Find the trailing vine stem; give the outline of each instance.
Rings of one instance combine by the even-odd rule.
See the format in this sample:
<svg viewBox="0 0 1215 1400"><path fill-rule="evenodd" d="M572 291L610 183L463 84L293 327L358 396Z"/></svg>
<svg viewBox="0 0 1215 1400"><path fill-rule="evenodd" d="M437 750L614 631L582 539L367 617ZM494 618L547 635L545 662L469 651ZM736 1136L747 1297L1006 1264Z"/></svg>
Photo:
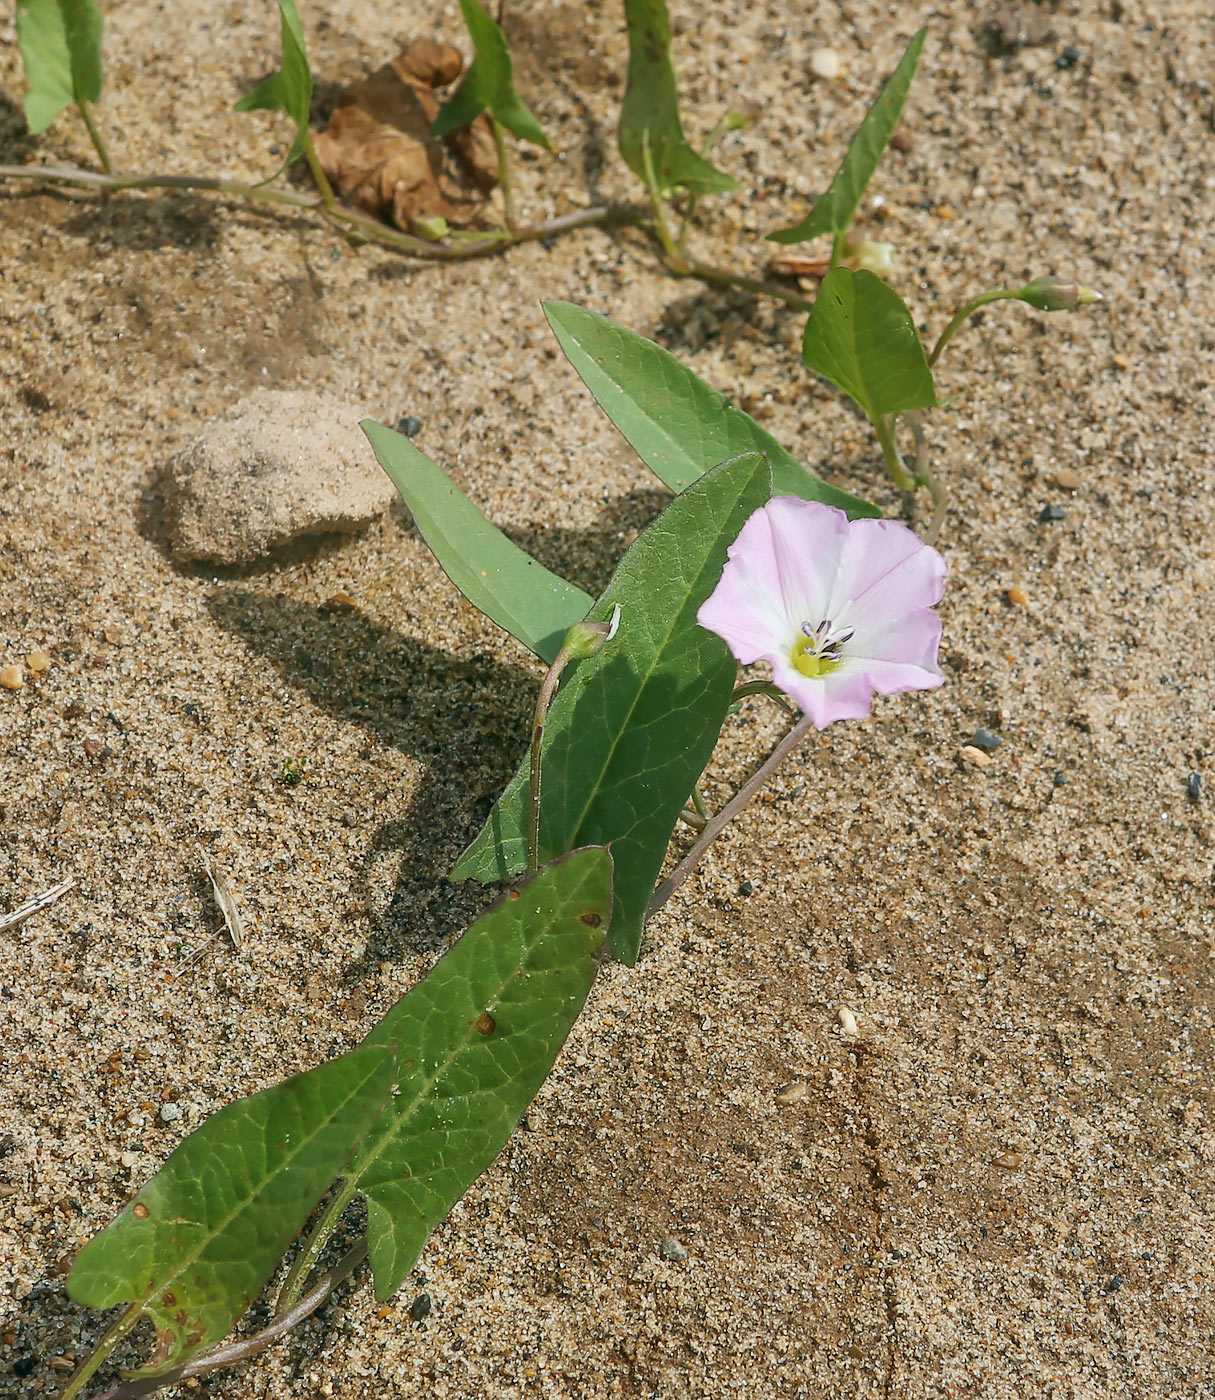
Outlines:
<svg viewBox="0 0 1215 1400"><path fill-rule="evenodd" d="M513 228L476 233L449 243L424 239L393 228L376 219L347 208L336 201L327 206L322 196L201 176L181 175L113 175L72 166L0 165L0 179L37 180L90 187L108 193L130 190L174 189L226 195L257 202L275 203L322 214L338 230L428 261L463 261L503 252L518 245L554 237L582 228L635 226L655 238L662 247L666 268L674 275L773 298L804 312L813 308L810 300L774 283L682 256L668 228L657 223L654 207L625 204L600 205Z"/></svg>
<svg viewBox="0 0 1215 1400"><path fill-rule="evenodd" d="M266 1327L252 1336L240 1341L220 1345L199 1353L181 1366L154 1376L134 1377L96 1396L93 1400L135 1400L182 1381L233 1366L258 1354L317 1311L339 1286L367 1257L368 1243L363 1239L358 1242L310 1291L288 1310L278 1313Z"/></svg>

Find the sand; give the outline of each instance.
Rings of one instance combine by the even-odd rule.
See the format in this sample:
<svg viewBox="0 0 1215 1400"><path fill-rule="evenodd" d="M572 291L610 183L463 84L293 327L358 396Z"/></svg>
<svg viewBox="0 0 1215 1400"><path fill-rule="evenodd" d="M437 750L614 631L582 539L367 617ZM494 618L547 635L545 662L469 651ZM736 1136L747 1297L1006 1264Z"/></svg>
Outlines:
<svg viewBox="0 0 1215 1400"><path fill-rule="evenodd" d="M1215 179L1209 5L1068 3L1041 11L1047 42L992 57L977 6L714 4L674 7L687 128L699 136L740 92L760 115L721 149L741 191L706 208L697 252L759 272L765 232L800 218L917 22L931 27L906 134L875 183L904 267L897 284L932 334L966 295L1053 269L1105 291L1108 303L1076 317L997 307L961 336L940 381L963 396L931 419L934 463L951 490L942 690L890 699L805 745L650 928L638 970L609 966L523 1129L431 1240L414 1277L381 1309L363 1273L323 1312L254 1364L194 1389L218 1397L890 1397L1167 1397L1215 1395L1212 1104L1215 476L1212 471ZM521 752L538 666L454 594L399 506L360 538L323 542L224 577L170 563L160 482L168 462L208 421L256 386L311 390L424 421L417 442L544 562L594 589L664 495L594 407L543 325L541 297L574 299L661 341L835 483L900 510L864 425L796 358L804 317L778 305L670 278L641 234L590 231L455 268L420 267L375 248L350 251L310 218L179 194L98 199L0 184L0 664L23 667L23 688L0 691L0 913L70 875L76 889L4 938L0 1035L0 1367L6 1395L51 1395L103 1326L64 1295L64 1266L191 1129L218 1106L354 1045L487 899L442 878ZM278 25L270 5L173 9L131 0L107 7L105 125L122 168L267 176L288 135L279 119L229 108L272 64ZM624 58L617 7L520 0L509 8L522 88L562 154L518 161L520 203L536 216L634 192L612 145ZM322 0L302 12L315 66L327 85L354 80L416 34L458 37L457 9ZM1 158L90 159L84 133L67 117L36 144L24 134L10 20L0 60ZM784 730L779 714L757 700L728 729L708 782L717 803ZM239 950L220 939L187 967L216 926L202 854L226 872L249 926ZM1005 740L985 769L957 758L979 725ZM811 83L810 54L827 44L844 60L840 78Z"/></svg>

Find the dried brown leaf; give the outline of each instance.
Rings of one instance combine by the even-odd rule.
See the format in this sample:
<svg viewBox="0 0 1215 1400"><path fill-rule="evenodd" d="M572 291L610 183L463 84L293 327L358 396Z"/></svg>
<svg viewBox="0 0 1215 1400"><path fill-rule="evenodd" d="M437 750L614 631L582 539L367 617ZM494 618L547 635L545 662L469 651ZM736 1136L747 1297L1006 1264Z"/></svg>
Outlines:
<svg viewBox="0 0 1215 1400"><path fill-rule="evenodd" d="M497 164L492 133L485 117L444 141L434 137L429 129L440 107L435 89L452 83L461 71L462 58L456 49L420 38L401 51L392 61L344 91L325 131L316 138L316 149L323 168L343 200L406 231L419 222L442 218L454 225L473 224L497 178Z"/></svg>

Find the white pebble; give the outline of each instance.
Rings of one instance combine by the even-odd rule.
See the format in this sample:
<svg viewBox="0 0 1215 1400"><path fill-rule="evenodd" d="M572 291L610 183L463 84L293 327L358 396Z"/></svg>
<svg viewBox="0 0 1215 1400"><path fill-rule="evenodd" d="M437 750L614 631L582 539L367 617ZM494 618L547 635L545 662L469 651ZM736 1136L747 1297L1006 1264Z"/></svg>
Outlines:
<svg viewBox="0 0 1215 1400"><path fill-rule="evenodd" d="M830 81L838 77L842 68L842 60L837 51L828 47L822 47L813 51L810 58L810 68L815 77L825 81Z"/></svg>
<svg viewBox="0 0 1215 1400"><path fill-rule="evenodd" d="M856 1016L852 1010L845 1006L840 1006L837 1014L842 1034L847 1037L855 1037L860 1034Z"/></svg>
<svg viewBox="0 0 1215 1400"><path fill-rule="evenodd" d="M159 1114L162 1121L166 1123L174 1122L181 1118L182 1112L181 1108L175 1103L171 1102L167 1102L161 1108Z"/></svg>

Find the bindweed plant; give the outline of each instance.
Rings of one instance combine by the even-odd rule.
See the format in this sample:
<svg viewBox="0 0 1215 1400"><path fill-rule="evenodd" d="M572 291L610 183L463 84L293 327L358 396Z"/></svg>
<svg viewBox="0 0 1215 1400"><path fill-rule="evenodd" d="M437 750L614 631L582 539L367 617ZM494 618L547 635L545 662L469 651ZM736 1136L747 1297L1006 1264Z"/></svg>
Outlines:
<svg viewBox="0 0 1215 1400"><path fill-rule="evenodd" d="M625 552L601 597L594 599L513 544L408 437L369 420L363 429L448 577L472 603L532 651L543 666L529 751L450 877L510 887L351 1053L223 1109L186 1138L117 1219L78 1253L67 1284L71 1298L94 1309L122 1308L63 1396L78 1396L101 1364L147 1318L157 1337L149 1363L104 1395L130 1398L250 1357L320 1306L340 1281L368 1258L378 1298L393 1294L415 1264L429 1232L502 1148L582 1009L603 956L637 963L647 921L662 908L714 840L811 728L868 714L874 694L936 687L944 561L908 528L822 481L663 349L591 312L557 301L545 309L560 342L591 391L675 498ZM778 745L718 813L709 812L697 789L724 727L743 696L760 692L800 713ZM269 1281L312 1215L316 1215L281 1284L272 1322L253 1337L224 1345L223 1338ZM320 1279L312 1277L346 1209L358 1198L366 1204L366 1236ZM681 818L694 837L671 866L667 857ZM767 674L739 683L739 666L767 662Z"/></svg>
<svg viewBox="0 0 1215 1400"><path fill-rule="evenodd" d="M291 0L281 0L282 66L237 105L281 111L294 128L287 160L305 159L318 193L202 177L118 174L99 128L101 18L93 0L20 0L18 22L31 131L43 131L72 104L85 120L102 168L0 166L0 176L76 182L108 191L186 188L313 209L342 235L430 259L470 258L588 225L634 225L652 235L671 273L773 296L807 313L803 362L851 398L870 421L895 485L909 493L927 486L936 506L925 538L816 476L767 432L659 346L606 318L562 301L544 306L553 333L595 400L674 499L625 552L601 597L593 598L512 543L409 438L371 421L362 427L445 573L469 601L536 655L540 670L531 739L514 775L450 876L508 888L351 1053L225 1108L187 1137L117 1219L78 1253L67 1287L87 1308L122 1310L63 1392L72 1400L145 1319L156 1333L148 1363L104 1395L130 1398L246 1359L309 1316L366 1258L380 1299L392 1295L415 1264L429 1232L498 1153L552 1067L607 955L631 967L641 955L646 927L732 820L811 729L868 715L874 694L930 689L943 682L937 659L945 565L933 546L946 496L929 467L923 417L941 402L933 375L944 348L977 309L1007 299L1046 311L1077 308L1097 295L1060 277L981 292L960 308L926 352L909 307L878 272L890 270L887 251L854 236L855 212L898 123L926 38L917 34L858 130L827 192L801 223L770 235L779 243L831 240L817 299L700 262L688 249L699 202L734 186L709 160L737 118L730 113L697 149L680 120L663 0L625 0L631 60L619 127L620 155L645 187L646 205L605 207L534 225L520 222L510 179L508 136L548 147L542 127L516 91L507 39L477 0L460 0L475 59L433 123L438 134L489 124L506 227L469 233L425 217L413 231L393 228L340 203L309 126L312 80L302 24ZM702 774L741 699L770 696L794 716L785 735L726 804L711 813L700 794ZM280 1285L271 1323L251 1337L223 1342L305 1232ZM358 1199L366 1205L365 1237L327 1272L321 1263L346 1210ZM763 665L762 673L740 681L739 666Z"/></svg>
<svg viewBox="0 0 1215 1400"><path fill-rule="evenodd" d="M192 190L313 210L353 246L370 241L423 260L454 260L501 253L513 246L594 226L639 228L653 237L671 274L772 297L810 314L803 342L803 363L852 399L870 420L892 480L908 496L925 486L935 502L927 536L934 539L944 514L947 494L930 467L922 417L940 403L932 372L943 350L972 314L996 301L1016 300L1043 311L1072 309L1099 299L1099 294L1061 277L1044 276L1018 288L990 288L967 300L926 354L910 309L885 279L896 269L891 245L867 240L853 229L858 207L898 125L925 44L926 30L919 30L857 130L827 190L798 224L767 235L779 245L830 239L830 255L810 266L825 276L813 302L788 285L706 263L688 252L700 200L732 191L738 183L708 159L725 136L749 120L743 109L728 111L696 150L681 122L666 0L623 0L630 58L618 127L619 155L645 188L646 204L600 206L530 224L519 221L513 190L508 135L551 151L549 138L517 90L507 36L478 0L459 0L474 58L454 94L438 109L430 128L435 138L473 132L476 122L488 122L503 201L504 228L452 229L436 189L434 210L415 209L402 229L341 203L334 191L338 143L320 148L308 124L314 80L295 0L280 0L281 66L237 103L235 109L280 111L293 125L287 160L265 182L249 186L210 175L119 174L102 135L95 110L103 88L102 17L95 0L17 0L18 41L27 79L25 110L31 134L42 134L70 105L78 109L102 170L59 165L0 166L0 178L75 183L108 192L161 189ZM356 187L392 183L392 156L385 153L357 172ZM318 193L309 195L276 182L299 156L305 160ZM913 443L909 455L899 445L901 419ZM409 76L408 50L395 63ZM426 80L448 82L455 74L444 71Z"/></svg>

